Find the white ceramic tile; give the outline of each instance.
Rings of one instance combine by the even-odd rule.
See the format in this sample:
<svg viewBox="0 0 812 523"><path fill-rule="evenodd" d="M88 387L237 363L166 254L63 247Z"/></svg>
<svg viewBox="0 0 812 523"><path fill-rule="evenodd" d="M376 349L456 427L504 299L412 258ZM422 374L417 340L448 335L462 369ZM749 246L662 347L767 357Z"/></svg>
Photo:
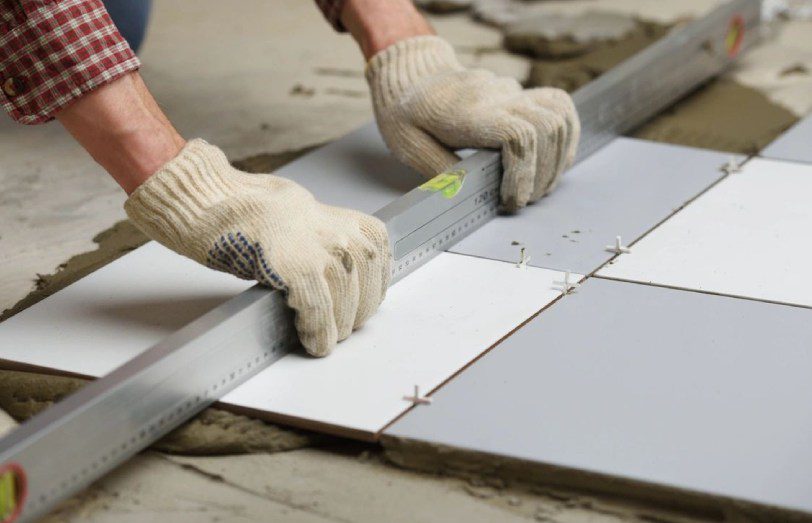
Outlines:
<svg viewBox="0 0 812 523"><path fill-rule="evenodd" d="M231 393L224 401L236 407L249 408L274 419L293 417L304 425L323 424L374 434L410 405L401 398L411 392L415 383L428 392L559 295L554 283L562 278L561 273L537 268L518 269L512 264L444 253L391 288L378 314L325 359L314 359L300 353L291 354ZM93 376L101 376L251 284L228 275L212 271L151 242L10 319L0 325L0 359Z"/></svg>
<svg viewBox="0 0 812 523"><path fill-rule="evenodd" d="M621 255L618 260L598 272L602 276L798 305L812 306L812 220L812 165L755 159L747 163L743 170L728 177L635 244L630 254Z"/></svg>
<svg viewBox="0 0 812 523"><path fill-rule="evenodd" d="M342 343L330 357L318 361L299 354L286 357L225 398L226 402L287 415L307 418L354 429L374 431L403 411L408 404L401 397L411 394L416 383L421 391L428 392L559 295L554 282L561 279L561 273L542 269L518 269L512 264L452 254L443 254L392 287L378 314L362 329Z"/></svg>
<svg viewBox="0 0 812 523"><path fill-rule="evenodd" d="M35 365L91 376L103 375L213 308L254 284L235 277L208 269L188 259L175 254L155 242L150 242L0 324L0 358Z"/></svg>

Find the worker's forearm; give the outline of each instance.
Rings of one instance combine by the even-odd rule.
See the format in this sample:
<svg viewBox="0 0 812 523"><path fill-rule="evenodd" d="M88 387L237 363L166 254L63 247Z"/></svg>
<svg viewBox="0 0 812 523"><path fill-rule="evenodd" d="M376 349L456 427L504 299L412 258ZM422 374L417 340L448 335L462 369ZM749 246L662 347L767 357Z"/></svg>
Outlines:
<svg viewBox="0 0 812 523"><path fill-rule="evenodd" d="M415 36L435 34L433 30L425 19L414 6L411 0L347 0L341 16L342 23L353 36L360 46L365 58L368 60L379 51L403 39Z"/></svg>
<svg viewBox="0 0 812 523"><path fill-rule="evenodd" d="M62 124L91 155L118 183L129 194L167 162L176 156L185 143L160 109L138 74L134 72L126 75L85 95L58 113L56 117Z"/></svg>

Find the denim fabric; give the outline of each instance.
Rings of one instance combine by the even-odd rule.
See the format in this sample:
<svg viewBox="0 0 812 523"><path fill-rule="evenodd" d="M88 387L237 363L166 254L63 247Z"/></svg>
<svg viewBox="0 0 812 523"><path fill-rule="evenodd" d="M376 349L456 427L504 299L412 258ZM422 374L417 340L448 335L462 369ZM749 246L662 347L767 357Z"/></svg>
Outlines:
<svg viewBox="0 0 812 523"><path fill-rule="evenodd" d="M152 0L104 0L105 7L119 31L129 44L133 51L137 52L142 44L145 34L152 6Z"/></svg>

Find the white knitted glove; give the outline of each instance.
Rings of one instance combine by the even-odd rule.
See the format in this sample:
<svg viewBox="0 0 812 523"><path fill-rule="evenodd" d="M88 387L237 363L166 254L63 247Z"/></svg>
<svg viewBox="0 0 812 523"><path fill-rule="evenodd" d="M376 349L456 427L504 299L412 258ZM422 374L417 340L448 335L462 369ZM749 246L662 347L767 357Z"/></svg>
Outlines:
<svg viewBox="0 0 812 523"><path fill-rule="evenodd" d="M382 300L389 283L391 254L385 225L374 217L356 211L320 204L307 190L287 179L270 175L253 175L233 169L221 150L200 139L189 142L179 154L133 192L124 205L128 216L148 236L175 251L212 268L285 291L288 305L296 311L296 326L301 342L311 355L326 356L338 341L344 339L375 312Z"/></svg>
<svg viewBox="0 0 812 523"><path fill-rule="evenodd" d="M501 149L504 172L500 194L503 207L510 212L518 209L548 193L553 187L558 177L574 160L580 133L580 124L572 100L566 92L551 88L523 89L515 79L496 76L485 70L464 68L458 61L450 44L437 36L420 36L400 41L373 56L367 66L367 74L378 124L385 141L396 158L431 178L459 161L453 150L467 148L488 148Z"/></svg>

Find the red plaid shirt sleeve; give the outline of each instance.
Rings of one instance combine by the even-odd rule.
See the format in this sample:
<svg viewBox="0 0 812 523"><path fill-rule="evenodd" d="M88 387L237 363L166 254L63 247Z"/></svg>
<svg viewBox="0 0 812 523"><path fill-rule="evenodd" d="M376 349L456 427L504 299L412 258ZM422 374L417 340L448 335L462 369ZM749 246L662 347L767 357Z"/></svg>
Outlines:
<svg viewBox="0 0 812 523"><path fill-rule="evenodd" d="M61 109L82 95L139 67L138 59L118 32L100 0L0 0L0 104L16 121L26 124L35 124L48 121Z"/></svg>
<svg viewBox="0 0 812 523"><path fill-rule="evenodd" d="M343 6L344 6L345 0L316 0L316 2L323 13L327 20L337 31L344 32L345 28L341 22L340 18Z"/></svg>

